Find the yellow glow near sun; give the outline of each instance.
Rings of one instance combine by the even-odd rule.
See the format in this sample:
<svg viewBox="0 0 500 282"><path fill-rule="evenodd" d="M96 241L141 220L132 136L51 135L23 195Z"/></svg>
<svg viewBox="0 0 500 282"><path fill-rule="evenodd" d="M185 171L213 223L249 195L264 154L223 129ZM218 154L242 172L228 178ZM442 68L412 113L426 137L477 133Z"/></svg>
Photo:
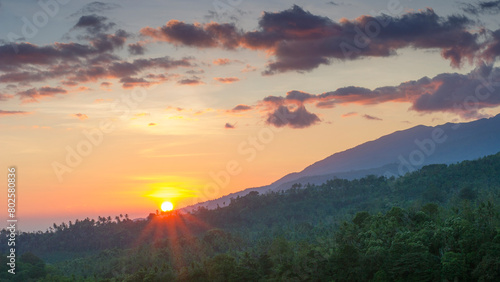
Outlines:
<svg viewBox="0 0 500 282"><path fill-rule="evenodd" d="M198 192L194 190L185 189L181 188L166 187L162 185L164 183L157 183L159 184L154 184L153 187L156 186L152 191L146 194L145 195L145 196L155 198L181 199L188 198L196 197L198 196Z"/></svg>
<svg viewBox="0 0 500 282"><path fill-rule="evenodd" d="M174 206L173 205L170 201L164 201L161 205L161 210L165 212L165 211L169 211L173 210Z"/></svg>

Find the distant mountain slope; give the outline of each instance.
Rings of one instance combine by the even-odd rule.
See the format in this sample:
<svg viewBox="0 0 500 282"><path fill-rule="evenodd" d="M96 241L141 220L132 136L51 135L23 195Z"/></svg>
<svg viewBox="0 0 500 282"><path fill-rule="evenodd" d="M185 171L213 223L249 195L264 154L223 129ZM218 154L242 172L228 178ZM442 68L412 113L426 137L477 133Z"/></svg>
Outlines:
<svg viewBox="0 0 500 282"><path fill-rule="evenodd" d="M420 125L406 130L396 132L365 143L342 152L336 153L307 167L301 172L288 175L277 181L282 183L294 180L306 176L319 175L357 170L371 169L394 163L400 165L401 171L389 171L395 175L408 172L409 165L404 165L405 160L415 169L423 165L437 163L451 163L478 158L498 152L500 148L500 114L496 117L458 124L449 123L433 127L424 126ZM433 132L442 133L436 140L445 142L440 143L433 141ZM424 157L421 163L420 155ZM415 159L419 162L411 162ZM430 145L430 141L435 145Z"/></svg>
<svg viewBox="0 0 500 282"><path fill-rule="evenodd" d="M395 132L344 151L336 153L307 167L300 172L289 174L269 185L255 188L251 188L216 199L188 207L187 210L201 206L212 208L230 203L230 198L245 195L252 191L264 192L270 190L285 190L295 183L321 183L334 177L350 179L362 177L369 174L380 175L400 175L417 169L424 165L441 163L446 164L454 163L466 160L471 160L497 153L500 149L500 114L494 117L482 119L467 123L448 123L434 127L420 125L409 129Z"/></svg>

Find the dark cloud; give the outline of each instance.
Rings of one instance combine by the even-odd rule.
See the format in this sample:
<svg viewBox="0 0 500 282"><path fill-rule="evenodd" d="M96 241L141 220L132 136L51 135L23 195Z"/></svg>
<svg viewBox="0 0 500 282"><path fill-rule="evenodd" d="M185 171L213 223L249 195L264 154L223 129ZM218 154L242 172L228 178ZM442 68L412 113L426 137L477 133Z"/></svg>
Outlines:
<svg viewBox="0 0 500 282"><path fill-rule="evenodd" d="M138 86L145 87L168 80L165 74L143 73L149 70L165 70L180 67L191 67L193 58L173 59L167 56L158 58L143 58L130 61L122 60L115 52L124 47L126 40L132 35L121 29L109 32L116 25L103 16L92 14L79 17L71 31L83 31L83 34L78 35L76 39L86 42L78 43L73 42L65 43L56 42L52 44L41 46L25 42L21 43L0 43L0 83L9 83L17 88L15 92L25 102L36 101L40 98L63 93L55 93L46 88L32 85L32 83L37 83L57 80L66 87L75 87L82 83L89 82L97 82L102 79L118 79L124 88L130 88ZM139 43L129 44L129 51L135 54L143 54L145 49ZM103 3L95 2L90 6L97 7L103 7Z"/></svg>
<svg viewBox="0 0 500 282"><path fill-rule="evenodd" d="M191 61L194 59L190 57L185 57L181 59L177 60L173 59L169 56L165 56L163 57L144 59L138 59L134 60L132 64L142 69L145 68L149 68L154 67L158 68L169 69L179 67L187 67L192 66Z"/></svg>
<svg viewBox="0 0 500 282"><path fill-rule="evenodd" d="M335 107L335 101L322 101L317 103L316 102L316 107L324 109L327 109Z"/></svg>
<svg viewBox="0 0 500 282"><path fill-rule="evenodd" d="M30 112L22 111L10 111L0 110L0 116L6 116L15 115L19 115L30 114Z"/></svg>
<svg viewBox="0 0 500 282"><path fill-rule="evenodd" d="M191 58L185 58L178 60L173 59L167 56L163 57L143 59L137 59L131 62L123 61L114 62L108 65L95 65L91 67L86 66L75 70L70 78L72 80L82 82L95 81L99 79L114 78L124 79L126 80L135 75L137 75L144 70L157 68L160 69L169 69L179 67L186 67L191 66ZM156 78L161 79L161 76Z"/></svg>
<svg viewBox="0 0 500 282"><path fill-rule="evenodd" d="M45 46L39 46L28 43L14 43L0 46L0 71L14 71L23 66L29 65L42 66L55 65L62 62L76 62L81 59L87 58L92 55L96 55L100 52L91 46L75 43L54 43L53 45Z"/></svg>
<svg viewBox="0 0 500 282"><path fill-rule="evenodd" d="M481 55L482 55L482 58L488 62L493 63L500 55L500 29L495 30L497 31L491 31L492 39L487 43L485 48Z"/></svg>
<svg viewBox="0 0 500 282"><path fill-rule="evenodd" d="M92 48L98 53L103 55L107 53L111 53L116 49L120 49L124 46L125 42L131 35L123 29L119 29L113 32L115 33L108 32L116 26L114 22L109 22L107 17L94 15L87 15L81 16L71 31L77 31L81 30L85 32L76 36L77 40L87 41ZM68 33L67 38L70 38Z"/></svg>
<svg viewBox="0 0 500 282"><path fill-rule="evenodd" d="M194 78L190 78L179 80L177 83L181 85L195 85L204 84L199 77L192 77Z"/></svg>
<svg viewBox="0 0 500 282"><path fill-rule="evenodd" d="M453 112L459 114L464 118L473 118L479 116L479 110L486 108L495 107L500 105L500 68L494 68L491 66L483 65L466 75L454 73L440 74L431 80L439 85L433 92L424 92L418 98L413 101L412 110L423 112L434 112L438 111L449 112Z"/></svg>
<svg viewBox="0 0 500 282"><path fill-rule="evenodd" d="M352 20L342 19L338 23L326 17L315 15L295 5L290 9L275 13L265 12L259 21L257 30L245 32L237 29L233 24L221 24L212 22L208 24L190 24L174 20L170 21L164 26L157 28L146 27L140 31L143 35L174 44L203 48L218 48L233 49L237 47L265 51L273 56L263 74L268 75L290 71L310 71L321 65L328 65L335 61L355 60L366 57L383 57L395 55L398 50L405 48L440 50L442 57L450 61L452 66L459 67L467 61L472 63L476 60L481 60L481 50L490 45L493 37L489 36L483 41L483 31L474 28L475 22L467 17L454 15L443 17L439 16L431 9L410 12L397 17L385 15L375 16L364 15Z"/></svg>
<svg viewBox="0 0 500 282"><path fill-rule="evenodd" d="M294 110L290 110L287 106L279 105L275 110L268 114L267 123L276 127L289 126L293 128L304 128L320 122L319 118L316 114L308 112L306 108L302 105L298 107Z"/></svg>
<svg viewBox="0 0 500 282"><path fill-rule="evenodd" d="M323 64L330 64L332 59L343 60L352 60L364 57L382 57L394 55L398 49L409 47L420 49L440 49L444 58L449 59L453 66L460 66L464 59L472 60L475 52L479 50L478 35L470 32L469 27L474 23L465 17L453 16L445 18L440 17L430 9L418 12L405 14L400 17L378 16L363 16L351 21L347 20L337 23L323 17L313 15L294 5L294 8L283 12L265 15L268 19L259 23L261 30L253 33L247 33L245 39L248 46L260 49L271 49L275 56L275 61L270 64L264 74L271 74L293 70L302 71L309 71ZM292 25L296 20L300 23L296 26Z"/></svg>
<svg viewBox="0 0 500 282"><path fill-rule="evenodd" d="M78 85L78 83L74 81L62 81L61 83L66 86L73 87Z"/></svg>
<svg viewBox="0 0 500 282"><path fill-rule="evenodd" d="M239 33L233 24L220 24L212 22L204 25L198 24L189 24L176 20L171 20L164 26L156 28L147 27L140 30L142 35L151 37L156 40L169 42L178 45L182 45L201 48L214 47L221 47L227 49L235 49L239 44L240 31Z"/></svg>
<svg viewBox="0 0 500 282"><path fill-rule="evenodd" d="M27 90L18 92L17 94L23 102L37 102L39 98L40 99L48 97L53 97L58 94L67 94L67 91L65 89L58 87L52 87L46 86L44 87L36 88L32 88Z"/></svg>
<svg viewBox="0 0 500 282"><path fill-rule="evenodd" d="M382 121L382 119L371 115L366 114L362 116L364 117L363 118L370 120Z"/></svg>
<svg viewBox="0 0 500 282"><path fill-rule="evenodd" d="M226 123L225 126L226 129L234 129L235 127L236 126L229 123Z"/></svg>
<svg viewBox="0 0 500 282"><path fill-rule="evenodd" d="M247 111L252 109L252 107L247 105L241 104L238 105L234 107L234 108L229 111L234 112L240 112Z"/></svg>
<svg viewBox="0 0 500 282"><path fill-rule="evenodd" d="M303 10L298 6L294 5L291 9L276 13L265 12L259 22L259 30L245 33L242 39L244 45L249 48L254 49L270 49L275 51L280 42L291 42L295 40L303 41L321 38L326 35L328 27L335 25L331 20L325 17L316 16Z"/></svg>
<svg viewBox="0 0 500 282"><path fill-rule="evenodd" d="M61 43L57 42L51 45L41 46L28 43L14 43L6 45L0 45L0 72L6 72L0 79L0 82L15 81L15 76L21 76L26 77L32 81L42 81L60 75L61 70L67 72L70 64L77 64L86 61L87 65L101 64L118 60L116 55L111 54L114 50L122 47L129 34L122 30L118 30L113 34L106 34L102 33L85 37L89 40L89 44L72 43ZM47 69L33 71L33 67L46 67ZM23 72L18 70L24 69Z"/></svg>
<svg viewBox="0 0 500 282"><path fill-rule="evenodd" d="M122 82L122 87L126 89L137 87L149 87L155 84L157 84L168 80L168 76L161 74L148 74L143 77L124 77L120 79L121 84Z"/></svg>
<svg viewBox="0 0 500 282"><path fill-rule="evenodd" d="M106 17L93 14L94 15L89 15L81 16L78 21L73 28L74 29L82 29L86 30L87 33L92 34L105 32L109 30L115 26L116 24L112 22L108 22Z"/></svg>
<svg viewBox="0 0 500 282"><path fill-rule="evenodd" d="M496 0L494 1L479 1L475 3L471 4L472 3L462 3L462 10L465 12L476 15L483 14L496 14L500 12L500 0Z"/></svg>
<svg viewBox="0 0 500 282"><path fill-rule="evenodd" d="M103 13L121 7L120 5L113 3L105 3L96 1L85 5L80 9L76 12L71 15L70 17L74 17L86 14Z"/></svg>
<svg viewBox="0 0 500 282"><path fill-rule="evenodd" d="M147 87L151 86L152 83L143 78L123 77L125 78L121 78L120 81L122 84L123 88L127 89L128 88L133 88L139 86L143 87Z"/></svg>
<svg viewBox="0 0 500 282"><path fill-rule="evenodd" d="M274 96L268 96L263 99L264 102L268 102L276 104L282 104L285 99L284 97Z"/></svg>
<svg viewBox="0 0 500 282"><path fill-rule="evenodd" d="M301 103L315 96L305 92L294 90L291 91L287 92L287 94L286 99L289 100L301 102Z"/></svg>
<svg viewBox="0 0 500 282"><path fill-rule="evenodd" d="M130 35L126 31L119 29L113 34L105 34L101 33L94 36L90 39L90 44L97 50L101 53L110 52L118 48L122 48L126 40Z"/></svg>
<svg viewBox="0 0 500 282"><path fill-rule="evenodd" d="M128 52L132 55L143 55L145 52L145 47L142 45L138 43L134 43L136 44L129 44L128 47Z"/></svg>
<svg viewBox="0 0 500 282"><path fill-rule="evenodd" d="M206 72L202 69L198 69L200 70L191 70L184 72L187 74L195 75L200 74L202 74Z"/></svg>
<svg viewBox="0 0 500 282"><path fill-rule="evenodd" d="M405 82L395 86L388 86L376 88L372 90L365 88L352 86L340 88L336 90L316 95L294 90L288 92L285 97L275 96L269 96L264 98L259 106L266 111L277 111L282 114L286 113L288 106L293 105L301 107L305 104L314 104L319 108L332 108L338 105L356 104L363 105L372 105L389 102L402 102L411 104L410 110L424 113L441 112L448 112L457 114L464 118L475 118L480 116L480 109L500 106L500 69L484 64L467 74L449 73L440 74L432 78L424 77L418 80ZM377 118L365 114L364 118L371 119Z"/></svg>

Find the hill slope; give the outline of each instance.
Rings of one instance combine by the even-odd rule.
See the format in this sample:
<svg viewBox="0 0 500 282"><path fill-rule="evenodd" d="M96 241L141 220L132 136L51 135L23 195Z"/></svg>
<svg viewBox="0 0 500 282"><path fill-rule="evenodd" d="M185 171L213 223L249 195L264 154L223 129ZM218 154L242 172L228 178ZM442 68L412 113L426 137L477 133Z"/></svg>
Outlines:
<svg viewBox="0 0 500 282"><path fill-rule="evenodd" d="M271 190L276 191L289 189L295 183L307 184L306 183L318 184L335 177L349 179L359 178L370 174L377 175L401 175L429 164L449 164L467 160L472 160L488 155L494 154L500 150L500 114L494 117L482 119L467 123L448 123L433 127L420 125L409 129L395 132L344 151L336 153L307 167L302 171L289 174L269 185L260 187L246 189L242 191L230 194L217 199L197 204L184 209L191 210L199 206L203 206L210 209L229 203L231 198L245 195L252 191L265 192Z"/></svg>

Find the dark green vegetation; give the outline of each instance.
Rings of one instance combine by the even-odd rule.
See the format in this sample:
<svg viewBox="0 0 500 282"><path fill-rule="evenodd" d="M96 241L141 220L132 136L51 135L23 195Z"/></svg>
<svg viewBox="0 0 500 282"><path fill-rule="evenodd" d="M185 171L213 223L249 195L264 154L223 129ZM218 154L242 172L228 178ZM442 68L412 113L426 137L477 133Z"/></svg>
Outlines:
<svg viewBox="0 0 500 282"><path fill-rule="evenodd" d="M214 210L200 209L191 214L170 213L150 216L148 220L135 222L123 217L79 220L73 223L56 225L47 232L25 233L18 236L18 259L17 273L14 277L3 269L0 278L15 281L164 281L422 281L500 281L500 154L452 165L431 165L397 179L371 176L351 181L335 179L318 186L296 187L284 192L261 195L255 192L233 200L229 206ZM0 236L2 254L7 252L5 239L7 231L3 230ZM2 255L2 268L6 267L6 255Z"/></svg>

